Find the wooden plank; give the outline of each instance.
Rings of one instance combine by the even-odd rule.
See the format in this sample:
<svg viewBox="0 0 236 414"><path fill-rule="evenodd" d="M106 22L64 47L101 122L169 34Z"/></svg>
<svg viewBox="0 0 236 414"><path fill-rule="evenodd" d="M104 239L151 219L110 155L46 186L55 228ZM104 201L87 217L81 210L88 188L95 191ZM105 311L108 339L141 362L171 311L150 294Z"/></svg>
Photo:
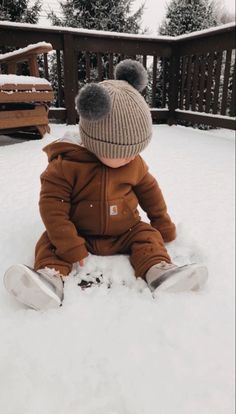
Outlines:
<svg viewBox="0 0 236 414"><path fill-rule="evenodd" d="M86 51L85 53L85 57L86 73L86 77L85 81L88 82L90 82L90 55L88 51Z"/></svg>
<svg viewBox="0 0 236 414"><path fill-rule="evenodd" d="M192 90L191 91L192 75L192 56L191 54L188 58L187 73L186 90L185 108L187 110L189 109L190 105L190 97Z"/></svg>
<svg viewBox="0 0 236 414"><path fill-rule="evenodd" d="M37 60L37 56L33 55L34 56L29 56L28 61L29 71L31 76L39 77L39 70Z"/></svg>
<svg viewBox="0 0 236 414"><path fill-rule="evenodd" d="M49 74L48 61L48 57L46 53L45 52L43 56L44 64L44 76L48 81L49 79Z"/></svg>
<svg viewBox="0 0 236 414"><path fill-rule="evenodd" d="M175 111L178 105L178 87L175 86L178 85L179 74L179 70L180 62L179 57L178 57L174 54L170 59L170 68L169 75L170 81L168 93L169 109L169 113L168 124L171 125L176 123L175 115Z"/></svg>
<svg viewBox="0 0 236 414"><path fill-rule="evenodd" d="M142 63L146 70L147 66L147 55L143 55Z"/></svg>
<svg viewBox="0 0 236 414"><path fill-rule="evenodd" d="M22 112L22 117L19 117L17 113L15 115L17 116L17 120L15 121L12 119L7 119L9 118L3 119L5 120L0 119L0 132L1 130L2 129L7 129L9 128L14 129L18 129L22 127L31 126L46 125L48 124L48 120L47 116L43 117L34 116L31 114L25 113L24 115L23 111Z"/></svg>
<svg viewBox="0 0 236 414"><path fill-rule="evenodd" d="M63 95L62 80L62 76L61 59L61 54L60 50L57 49L56 52L57 71L58 81L58 85L57 98L58 102L57 102L59 107L62 105L63 101Z"/></svg>
<svg viewBox="0 0 236 414"><path fill-rule="evenodd" d="M32 58L40 54L48 53L50 51L54 49L51 46L47 45L44 46L36 46L33 48L29 50L28 48L21 48L23 49L18 51L16 50L11 56L9 52L8 55L4 57L4 55L0 57L0 63L14 62L13 63L23 62Z"/></svg>
<svg viewBox="0 0 236 414"><path fill-rule="evenodd" d="M113 79L114 78L114 74L113 59L113 53L110 53L109 56L109 79Z"/></svg>
<svg viewBox="0 0 236 414"><path fill-rule="evenodd" d="M199 112L203 112L204 100L205 90L205 86L206 68L206 58L203 54L201 57L201 61L200 66L201 67L200 72L200 86L198 104L198 110Z"/></svg>
<svg viewBox="0 0 236 414"><path fill-rule="evenodd" d="M0 33L1 43L15 48L19 48L25 47L29 45L29 38L31 45L38 42L42 42L42 38L46 42L52 43L53 49L58 49L63 50L63 32L53 29L52 31L50 28L46 29L40 28L36 25L31 25L27 27L23 24L16 24L16 26L8 26L3 27L0 21Z"/></svg>
<svg viewBox="0 0 236 414"><path fill-rule="evenodd" d="M142 38L139 43L138 37L131 38L115 37L112 39L108 34L104 37L97 36L96 38L89 36L81 37L75 36L75 42L76 48L83 51L88 50L95 53L115 53L122 54L126 56L143 55L154 56L152 55L171 57L171 42L161 41L151 41L148 39Z"/></svg>
<svg viewBox="0 0 236 414"><path fill-rule="evenodd" d="M170 116L170 113L168 109L164 110L162 109L152 108L150 109L151 113L152 119L153 122L163 120L168 120Z"/></svg>
<svg viewBox="0 0 236 414"><path fill-rule="evenodd" d="M234 63L232 79L232 91L230 107L230 116L235 117L236 115L236 60Z"/></svg>
<svg viewBox="0 0 236 414"><path fill-rule="evenodd" d="M231 49L235 49L235 32L234 34L235 29L232 27L232 31L227 33L216 33L213 37L210 32L206 33L206 36L200 37L199 35L194 38L194 36L189 36L189 37L175 42L176 52L178 56L193 54L206 54L212 51L217 51L217 52L225 50L226 48Z"/></svg>
<svg viewBox="0 0 236 414"><path fill-rule="evenodd" d="M29 102L50 102L52 101L54 96L53 92L18 92L14 93L0 92L0 102L3 103L11 103L22 102L20 103Z"/></svg>
<svg viewBox="0 0 236 414"><path fill-rule="evenodd" d="M98 80L100 83L103 79L103 65L101 53L97 53L97 57L98 73Z"/></svg>
<svg viewBox="0 0 236 414"><path fill-rule="evenodd" d="M166 106L167 89L166 89L167 71L168 65L167 58L162 58L162 63L163 67L162 74L162 108L165 108Z"/></svg>
<svg viewBox="0 0 236 414"><path fill-rule="evenodd" d="M44 125L48 124L48 118L47 111L45 107L37 107L32 110L26 110L6 111L0 112L0 129L14 128L18 128L26 126L31 126Z"/></svg>
<svg viewBox="0 0 236 414"><path fill-rule="evenodd" d="M207 80L206 99L206 105L205 112L208 113L210 112L212 99L212 88L213 72L214 56L214 52L213 52L209 54L207 64L207 69L208 67L207 74Z"/></svg>
<svg viewBox="0 0 236 414"><path fill-rule="evenodd" d="M139 60L141 64L142 62L142 64L146 70L147 68L147 57L148 56L144 55L141 57L140 55ZM144 98L146 99L147 91L147 87L145 87L141 93Z"/></svg>
<svg viewBox="0 0 236 414"><path fill-rule="evenodd" d="M5 32L3 31L10 32L11 38L14 31L15 37L22 35L20 40L22 41L20 46L24 45L21 38L28 38L31 33L33 34L33 37L42 38L42 37L51 43L54 41L53 35L57 35L57 38L61 38L64 34L68 32L68 28L60 27L59 31L57 27L49 27L43 28L36 25L30 25L30 27L23 25L14 24L10 26L0 22L0 31ZM77 28L70 28L70 32L79 39L82 38L88 38L96 42L97 39L104 39L108 38L114 40L134 40L132 36L122 33L117 34L112 32L97 32L80 29L78 32ZM140 35L136 35L135 38L139 43L143 41L151 44L156 42L155 36L148 38L145 36ZM171 39L160 39L161 43L167 44L171 43Z"/></svg>
<svg viewBox="0 0 236 414"><path fill-rule="evenodd" d="M13 128L1 129L1 133L4 135L6 135L10 134L12 137L17 138L22 138L25 140L32 140L36 138L38 138L38 130L37 126L23 126L25 127ZM50 130L49 124L48 123L47 127Z"/></svg>
<svg viewBox="0 0 236 414"><path fill-rule="evenodd" d="M11 63L7 63L7 73L10 74L16 74L17 70L17 64L14 62L9 62Z"/></svg>
<svg viewBox="0 0 236 414"><path fill-rule="evenodd" d="M222 59L223 53L222 51L217 53L217 59L215 71L214 82L215 80L214 88L213 107L213 114L217 114L218 110L219 101L218 101L220 85L221 73Z"/></svg>
<svg viewBox="0 0 236 414"><path fill-rule="evenodd" d="M186 76L187 60L187 56L183 56L181 60L181 82L180 95L180 99L179 108L182 109L183 109L184 105L185 87Z"/></svg>
<svg viewBox="0 0 236 414"><path fill-rule="evenodd" d="M225 69L224 74L223 91L221 107L221 115L225 115L226 113L227 106L228 92L228 88L230 72L231 58L232 54L232 50L227 50L226 55Z"/></svg>
<svg viewBox="0 0 236 414"><path fill-rule="evenodd" d="M60 120L61 123L63 123L65 122L67 117L66 108L57 108L51 107L50 109L49 107L49 112L48 116L50 120Z"/></svg>
<svg viewBox="0 0 236 414"><path fill-rule="evenodd" d="M157 72L157 55L153 56L153 60L152 77L152 107L154 107L156 106L155 102L156 96L156 92Z"/></svg>
<svg viewBox="0 0 236 414"><path fill-rule="evenodd" d="M15 112L19 112L19 117L21 117L21 113L25 113L32 114L32 112L34 112L34 116L39 116L43 115L48 112L48 109L43 105L38 105L34 107L36 108L21 110L18 109L14 110L1 111L0 114L0 118L3 119L6 117L6 113L9 118L16 118Z"/></svg>
<svg viewBox="0 0 236 414"><path fill-rule="evenodd" d="M213 127L217 127L231 129L236 130L236 122L234 119L230 119L227 117L216 117L218 116L213 117L209 115L194 113L186 113L176 112L176 119L178 120L182 120L187 121L192 123L196 123L213 126Z"/></svg>
<svg viewBox="0 0 236 414"><path fill-rule="evenodd" d="M36 129L37 129L41 137L42 139L43 137L46 133L50 133L50 127L47 123L46 125L36 125Z"/></svg>
<svg viewBox="0 0 236 414"><path fill-rule="evenodd" d="M192 96L192 101L191 110L194 111L196 110L197 97L198 93L199 75L199 68L200 66L199 55L196 55L195 58L194 62L193 79Z"/></svg>
<svg viewBox="0 0 236 414"><path fill-rule="evenodd" d="M52 86L49 84L34 84L30 83L32 84L4 84L0 85L0 91L10 91L8 92L15 91L36 91L34 90L43 91L52 91Z"/></svg>
<svg viewBox="0 0 236 414"><path fill-rule="evenodd" d="M202 39L205 41L208 39L214 38L218 35L222 35L235 34L235 25L232 25L228 26L212 27L210 31L203 30L192 33L186 37L185 34L183 37L177 38L177 47L181 44L187 42L185 41Z"/></svg>
<svg viewBox="0 0 236 414"><path fill-rule="evenodd" d="M64 33L64 85L65 103L67 110L68 119L67 120L68 124L76 124L75 97L78 92L78 78L77 61L77 57L75 53L75 50L73 34L69 33Z"/></svg>

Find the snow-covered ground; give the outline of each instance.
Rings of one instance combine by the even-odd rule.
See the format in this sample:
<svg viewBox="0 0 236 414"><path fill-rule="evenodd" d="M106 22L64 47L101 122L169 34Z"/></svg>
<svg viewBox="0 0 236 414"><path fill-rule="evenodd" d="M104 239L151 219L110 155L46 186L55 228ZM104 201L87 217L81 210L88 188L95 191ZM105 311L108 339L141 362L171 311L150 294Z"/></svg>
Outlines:
<svg viewBox="0 0 236 414"><path fill-rule="evenodd" d="M25 308L13 300L0 284L0 412L6 414L202 414L233 414L234 410L234 132L225 130L204 132L182 127L154 126L154 136L152 142L143 155L160 184L168 204L170 213L178 228L178 239L168 245L169 252L177 263L188 262L192 260L205 261L209 269L209 281L203 292L173 295L166 294L153 298L144 283L135 279L127 256L105 257L89 257L87 268L97 267L113 280L112 288L99 287L82 292L76 283L77 277L70 276L66 281L64 305L60 309L39 313ZM40 141L19 143L0 147L0 249L1 255L0 268L2 277L7 267L16 262L32 264L35 244L43 229L38 211L39 177L47 162L46 157L41 148L53 140L59 138L67 131L74 133L78 128L53 125L51 135ZM6 144L7 140L0 139L0 143Z"/></svg>

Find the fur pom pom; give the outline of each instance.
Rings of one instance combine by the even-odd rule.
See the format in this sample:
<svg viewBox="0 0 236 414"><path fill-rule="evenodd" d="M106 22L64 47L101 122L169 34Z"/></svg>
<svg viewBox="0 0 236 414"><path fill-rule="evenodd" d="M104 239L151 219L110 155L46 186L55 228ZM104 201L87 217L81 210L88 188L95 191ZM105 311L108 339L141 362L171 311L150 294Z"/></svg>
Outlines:
<svg viewBox="0 0 236 414"><path fill-rule="evenodd" d="M141 93L147 85L148 81L147 71L141 63L137 61L129 59L125 59L127 60L122 61L116 66L115 71L115 79L120 80L125 80Z"/></svg>
<svg viewBox="0 0 236 414"><path fill-rule="evenodd" d="M93 83L84 86L79 93L75 100L76 108L81 117L88 120L92 121L96 121L101 119L105 117L111 110L111 100L109 95L105 88L101 85Z"/></svg>

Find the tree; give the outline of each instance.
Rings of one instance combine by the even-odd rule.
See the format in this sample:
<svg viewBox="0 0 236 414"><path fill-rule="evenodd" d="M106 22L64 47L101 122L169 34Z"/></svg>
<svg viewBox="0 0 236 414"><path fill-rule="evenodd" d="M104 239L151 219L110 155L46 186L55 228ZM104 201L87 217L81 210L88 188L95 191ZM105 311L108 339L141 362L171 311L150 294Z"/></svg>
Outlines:
<svg viewBox="0 0 236 414"><path fill-rule="evenodd" d="M53 25L87 29L132 33L137 33L141 32L141 20L144 8L144 4L139 7L137 11L132 14L131 11L134 0L84 0L67 0L66 2L60 1L61 15L58 17L52 9L48 16ZM78 56L78 68L79 88L86 82L86 61L84 52L79 51ZM58 79L56 59L55 55L51 57L50 72L54 90L58 90ZM97 80L97 55L90 52L90 80ZM102 61L104 77L108 77L108 57L105 53L102 57ZM120 57L114 55L114 65L118 62ZM62 87L64 82L62 72ZM59 104L57 95L57 103Z"/></svg>
<svg viewBox="0 0 236 414"><path fill-rule="evenodd" d="M41 0L37 1L29 7L29 0L0 0L0 21L7 20L7 21L25 23L29 23L33 24L37 23L39 18L39 14L41 10L42 5ZM5 53L13 50L13 48L8 46L0 46L0 53ZM29 74L27 68L25 64L23 64L22 72L27 75ZM4 68L3 69L4 72Z"/></svg>
<svg viewBox="0 0 236 414"><path fill-rule="evenodd" d="M207 0L172 0L168 6L167 9L165 20L161 25L158 32L162 35L176 36L189 33L200 30L206 29L213 26L217 26L218 23L217 18L216 10L214 6L214 2Z"/></svg>
<svg viewBox="0 0 236 414"><path fill-rule="evenodd" d="M217 9L216 5L213 1L205 0L173 0L168 4L165 19L162 23L159 29L159 35L177 36L208 28L213 26L217 26L218 22L217 15ZM155 107L162 107L164 82L167 91L169 87L169 76L170 62L166 59L160 58L157 68L156 94L155 97ZM152 68L150 68L149 75L152 81ZM168 93L167 95L167 105L168 103Z"/></svg>
<svg viewBox="0 0 236 414"><path fill-rule="evenodd" d="M205 29L213 26L217 26L218 22L217 15L217 8L216 1L202 0L173 0L168 4L165 19L158 30L160 35L176 36L189 33L196 31ZM157 106L161 99L161 97L163 78L163 59L160 59L158 67L157 88L157 96L156 94ZM168 75L165 80L168 88ZM168 63L164 69L168 68Z"/></svg>
<svg viewBox="0 0 236 414"><path fill-rule="evenodd" d="M37 23L39 18L39 15L42 5L41 1L34 1L36 2L29 7L29 0L0 0L0 20L7 20L12 22Z"/></svg>
<svg viewBox="0 0 236 414"><path fill-rule="evenodd" d="M66 26L80 28L89 29L133 33L139 33L144 6L144 4L140 6L138 10L135 13L131 14L131 10L134 0L90 0L92 1L84 0L69 0L64 3L63 1L59 1L62 14L62 17L58 17L52 10L48 16L54 25Z"/></svg>

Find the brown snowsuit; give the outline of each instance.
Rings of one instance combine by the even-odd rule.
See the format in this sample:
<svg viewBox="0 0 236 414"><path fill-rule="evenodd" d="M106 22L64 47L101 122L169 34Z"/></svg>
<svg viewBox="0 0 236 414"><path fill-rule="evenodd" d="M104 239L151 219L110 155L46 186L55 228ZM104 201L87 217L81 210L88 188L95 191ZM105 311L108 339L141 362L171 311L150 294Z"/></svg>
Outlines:
<svg viewBox="0 0 236 414"><path fill-rule="evenodd" d="M119 168L110 168L101 163L95 155L80 145L57 141L44 148L48 156L49 162L47 169L41 174L41 190L39 203L41 216L46 228L36 246L35 270L48 266L54 268L65 276L70 272L74 263L88 256L88 252L99 255L129 254L136 276L144 277L148 269L153 265L162 261L171 262L164 243L173 240L176 236L175 226L167 213L166 205L160 189L154 177L148 172L148 168L140 155L128 164ZM146 211L151 224L142 222L137 209L138 204Z"/></svg>

